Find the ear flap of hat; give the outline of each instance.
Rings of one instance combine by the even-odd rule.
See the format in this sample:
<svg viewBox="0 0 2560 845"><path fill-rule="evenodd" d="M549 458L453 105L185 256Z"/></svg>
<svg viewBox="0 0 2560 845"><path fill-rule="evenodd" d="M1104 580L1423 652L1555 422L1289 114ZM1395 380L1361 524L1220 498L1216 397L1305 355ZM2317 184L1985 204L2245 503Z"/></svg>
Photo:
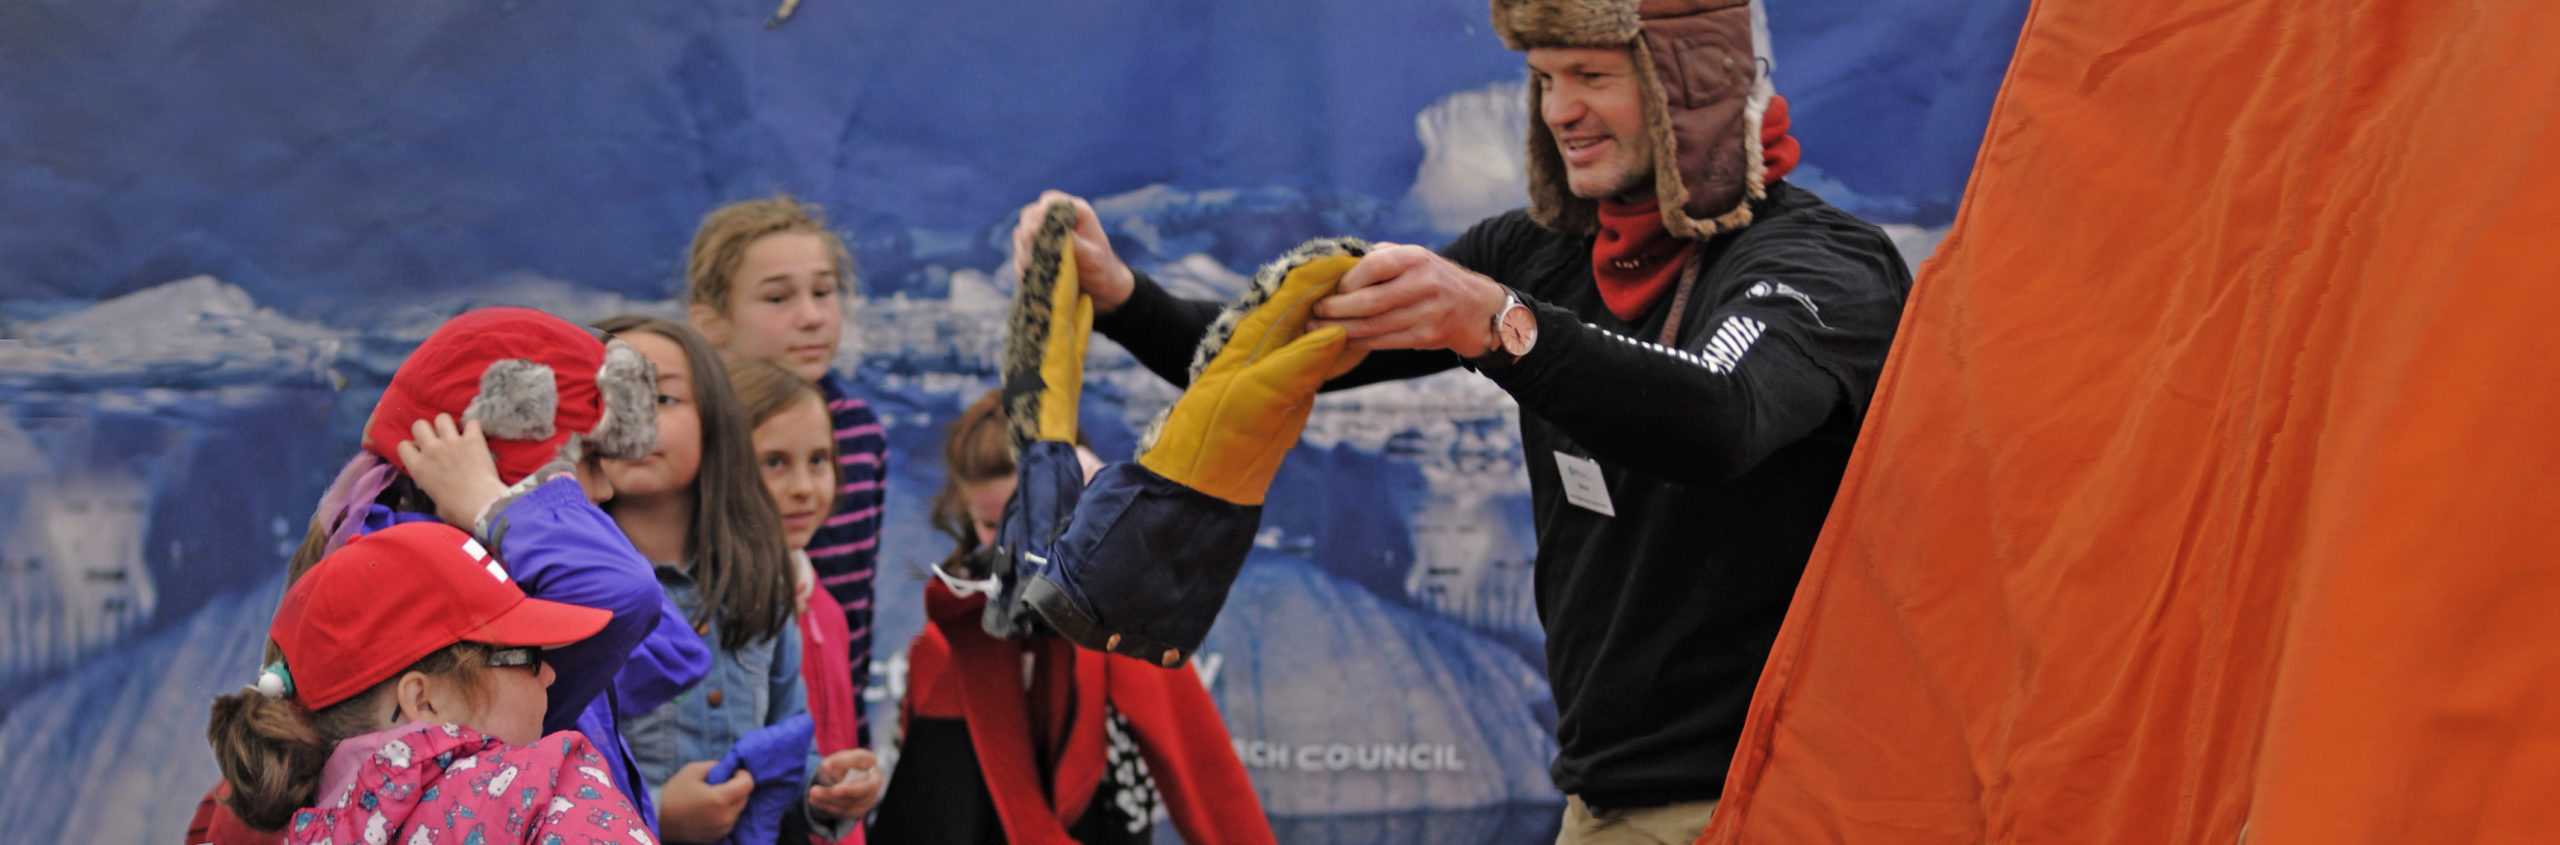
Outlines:
<svg viewBox="0 0 2560 845"><path fill-rule="evenodd" d="M656 373L653 365L633 347L618 338L606 338L606 357L595 378L603 406L603 413L597 427L587 435L587 441L603 458L634 459L646 456L656 445L655 419Z"/></svg>
<svg viewBox="0 0 2560 845"><path fill-rule="evenodd" d="M521 358L495 361L482 372L479 392L464 410L463 420L480 420L485 435L491 438L513 440L543 440L554 434L554 417L558 402L558 392L551 367Z"/></svg>
<svg viewBox="0 0 2560 845"><path fill-rule="evenodd" d="M1772 89L1767 72L1765 26L1757 2L1746 2L1650 18L1632 48L1644 94L1645 116L1655 162L1655 195L1668 232L1680 238L1703 239L1747 226L1753 220L1752 202L1766 197L1766 168L1760 130Z"/></svg>

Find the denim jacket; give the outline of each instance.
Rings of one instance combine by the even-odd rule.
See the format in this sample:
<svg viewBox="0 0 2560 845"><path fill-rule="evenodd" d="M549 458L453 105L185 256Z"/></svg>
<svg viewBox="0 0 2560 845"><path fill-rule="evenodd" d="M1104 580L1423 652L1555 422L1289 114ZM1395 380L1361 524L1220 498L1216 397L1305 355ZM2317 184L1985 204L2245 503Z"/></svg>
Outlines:
<svg viewBox="0 0 2560 845"><path fill-rule="evenodd" d="M699 637L713 652L712 670L698 683L654 710L625 721L622 732L653 800L666 782L683 764L718 759L747 733L806 712L805 694L799 669L802 647L796 627L787 625L775 636L732 650L720 648L720 629L716 615L707 615ZM686 619L694 616L700 608L700 594L687 566L660 564L654 569L660 585Z"/></svg>

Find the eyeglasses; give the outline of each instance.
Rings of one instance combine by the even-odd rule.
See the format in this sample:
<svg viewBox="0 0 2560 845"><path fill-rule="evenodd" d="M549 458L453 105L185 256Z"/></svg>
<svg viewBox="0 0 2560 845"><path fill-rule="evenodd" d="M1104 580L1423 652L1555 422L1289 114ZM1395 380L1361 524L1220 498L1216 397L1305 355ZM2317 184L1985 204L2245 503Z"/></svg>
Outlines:
<svg viewBox="0 0 2560 845"><path fill-rule="evenodd" d="M495 668L521 668L538 673L542 662L542 648L537 646L521 646L498 649L491 651L486 658L486 665Z"/></svg>

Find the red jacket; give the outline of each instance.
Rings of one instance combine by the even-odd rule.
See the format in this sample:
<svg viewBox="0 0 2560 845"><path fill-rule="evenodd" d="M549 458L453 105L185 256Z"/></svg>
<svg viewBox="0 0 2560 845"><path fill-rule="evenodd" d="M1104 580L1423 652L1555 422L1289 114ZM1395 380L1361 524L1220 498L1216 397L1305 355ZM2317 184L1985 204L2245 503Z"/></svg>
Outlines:
<svg viewBox="0 0 2560 845"><path fill-rule="evenodd" d="M1069 843L1066 831L1089 804L1105 773L1104 703L1117 710L1130 726L1166 809L1185 842L1201 845L1275 842L1268 821L1210 696L1194 672L1082 649L1052 637L999 639L980 628L985 596L959 597L938 581L926 584L929 623L909 651L909 691L903 708L907 716L964 720L1009 843ZM1035 652L1040 678L1024 691L1021 654ZM1057 760L1048 772L1039 771L1039 759Z"/></svg>
<svg viewBox="0 0 2560 845"><path fill-rule="evenodd" d="M220 802L231 792L227 781L218 781L201 799L186 832L185 845L276 845L284 840L281 832L262 833L250 828Z"/></svg>
<svg viewBox="0 0 2560 845"><path fill-rule="evenodd" d="M851 663L842 658L851 641L843 609L825 589L813 589L806 607L794 617L804 644L801 670L808 712L813 721L815 750L820 757L838 751L861 748L859 732L862 705L851 678ZM859 845L866 840L861 825L853 825L845 838L832 841L837 845ZM813 832L811 842L830 843Z"/></svg>

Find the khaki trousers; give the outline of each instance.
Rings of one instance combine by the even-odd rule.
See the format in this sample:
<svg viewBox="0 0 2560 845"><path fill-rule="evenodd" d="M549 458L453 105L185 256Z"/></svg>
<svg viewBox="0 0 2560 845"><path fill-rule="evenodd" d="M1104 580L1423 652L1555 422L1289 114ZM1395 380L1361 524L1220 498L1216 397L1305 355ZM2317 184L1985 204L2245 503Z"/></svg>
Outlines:
<svg viewBox="0 0 2560 845"><path fill-rule="evenodd" d="M1606 811L1595 814L1579 796L1569 796L1557 845L1686 845L1695 841L1705 829L1719 802L1712 800Z"/></svg>

